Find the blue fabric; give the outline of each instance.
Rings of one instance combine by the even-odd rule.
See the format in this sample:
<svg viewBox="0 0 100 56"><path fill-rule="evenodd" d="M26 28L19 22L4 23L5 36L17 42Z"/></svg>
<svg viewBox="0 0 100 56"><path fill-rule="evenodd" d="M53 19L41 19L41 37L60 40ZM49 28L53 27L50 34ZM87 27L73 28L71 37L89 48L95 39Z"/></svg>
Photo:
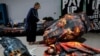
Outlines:
<svg viewBox="0 0 100 56"><path fill-rule="evenodd" d="M25 53L30 56L31 56L28 51L25 45L18 39L14 37L2 37L1 41L0 39L0 44L4 47L5 51L4 49L4 54L5 56L9 56L10 52L13 51L20 50L20 51L23 55Z"/></svg>

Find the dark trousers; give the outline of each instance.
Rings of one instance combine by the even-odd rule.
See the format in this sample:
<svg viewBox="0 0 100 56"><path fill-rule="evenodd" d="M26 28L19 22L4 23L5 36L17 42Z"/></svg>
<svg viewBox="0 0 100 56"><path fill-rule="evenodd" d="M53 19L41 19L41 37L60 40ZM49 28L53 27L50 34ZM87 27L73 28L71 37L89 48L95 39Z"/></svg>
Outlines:
<svg viewBox="0 0 100 56"><path fill-rule="evenodd" d="M34 30L26 30L26 32L27 42L35 42L36 40L36 29L32 29Z"/></svg>

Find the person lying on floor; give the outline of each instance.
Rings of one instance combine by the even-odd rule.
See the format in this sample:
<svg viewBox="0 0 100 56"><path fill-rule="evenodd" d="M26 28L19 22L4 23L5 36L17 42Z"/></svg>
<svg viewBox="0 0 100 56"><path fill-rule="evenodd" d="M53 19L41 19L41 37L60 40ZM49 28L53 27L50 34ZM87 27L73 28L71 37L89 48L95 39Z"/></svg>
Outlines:
<svg viewBox="0 0 100 56"><path fill-rule="evenodd" d="M3 46L4 50L4 56L31 56L31 55L26 47L20 40L15 37L0 37L1 39L0 40L0 44Z"/></svg>
<svg viewBox="0 0 100 56"><path fill-rule="evenodd" d="M64 30L60 31L60 35L59 33L57 37L56 35L56 43L53 43L48 45L51 46L53 44L53 47L50 47L44 52L44 56L47 54L48 55L57 55L57 54L62 56L65 56L67 54L68 55L69 53L69 56L76 56L74 55L79 56L81 55L77 55L76 52L80 53L79 52L81 53L82 52L81 56L86 55L84 56L88 55L92 55L96 53L100 53L100 50L95 49L84 44L78 41L79 39L77 38L80 38L85 32L85 25L84 27L85 22L84 24L83 22L80 18L82 17L76 17L76 14L75 16L72 14L66 14L63 19L67 20L66 21L66 27L62 29ZM48 32L47 30L46 35L49 36ZM63 53L65 52L65 54L63 55L61 54ZM53 34L49 35L51 36ZM53 41L48 41L51 42ZM51 37L49 37L47 37L49 38Z"/></svg>
<svg viewBox="0 0 100 56"><path fill-rule="evenodd" d="M46 29L46 32L45 30L43 37L44 35L44 40L46 44L50 44L51 42L51 44L56 40L57 42L59 38L61 42L61 40L65 38L60 38L62 37L60 36L64 34L63 33L67 31L69 33L66 33L70 35L68 35L66 35L71 37L69 38L73 38L70 36L73 35L77 36L83 34L84 32L83 31L84 27L82 23L80 18L75 18L73 15L67 14L61 18L56 22L52 25ZM80 31L78 33L75 31ZM72 32L73 32L71 35L69 34ZM81 32L81 34L77 34L80 33ZM75 37L74 39L76 39ZM75 34L75 32L76 32L76 33Z"/></svg>
<svg viewBox="0 0 100 56"><path fill-rule="evenodd" d="M92 56L98 54L100 54L100 49L98 49L94 48L82 43L75 41L71 41L69 42L61 42L57 44L53 44L48 47L44 52L44 56L54 55L63 56Z"/></svg>

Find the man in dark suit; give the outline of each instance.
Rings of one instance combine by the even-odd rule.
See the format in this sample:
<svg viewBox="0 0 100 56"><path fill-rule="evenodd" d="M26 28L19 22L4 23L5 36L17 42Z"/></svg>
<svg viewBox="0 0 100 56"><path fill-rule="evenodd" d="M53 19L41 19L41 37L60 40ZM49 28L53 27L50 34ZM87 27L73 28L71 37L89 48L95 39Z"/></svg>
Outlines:
<svg viewBox="0 0 100 56"><path fill-rule="evenodd" d="M28 41L30 45L34 43L36 39L36 35L37 23L39 21L38 16L38 12L37 11L40 7L40 3L37 2L33 5L35 6L29 10L26 20L26 29L27 39L27 43Z"/></svg>

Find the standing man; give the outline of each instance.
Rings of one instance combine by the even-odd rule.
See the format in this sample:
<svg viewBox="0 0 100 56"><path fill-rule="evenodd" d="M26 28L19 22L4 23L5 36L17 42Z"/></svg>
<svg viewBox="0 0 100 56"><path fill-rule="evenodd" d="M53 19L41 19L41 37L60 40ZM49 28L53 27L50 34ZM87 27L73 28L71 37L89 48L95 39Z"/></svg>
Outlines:
<svg viewBox="0 0 100 56"><path fill-rule="evenodd" d="M26 29L27 39L27 43L28 41L30 46L31 45L36 41L36 33L37 27L37 23L39 20L38 15L38 11L37 11L40 7L40 3L36 2L34 5L34 7L29 10L26 20Z"/></svg>

